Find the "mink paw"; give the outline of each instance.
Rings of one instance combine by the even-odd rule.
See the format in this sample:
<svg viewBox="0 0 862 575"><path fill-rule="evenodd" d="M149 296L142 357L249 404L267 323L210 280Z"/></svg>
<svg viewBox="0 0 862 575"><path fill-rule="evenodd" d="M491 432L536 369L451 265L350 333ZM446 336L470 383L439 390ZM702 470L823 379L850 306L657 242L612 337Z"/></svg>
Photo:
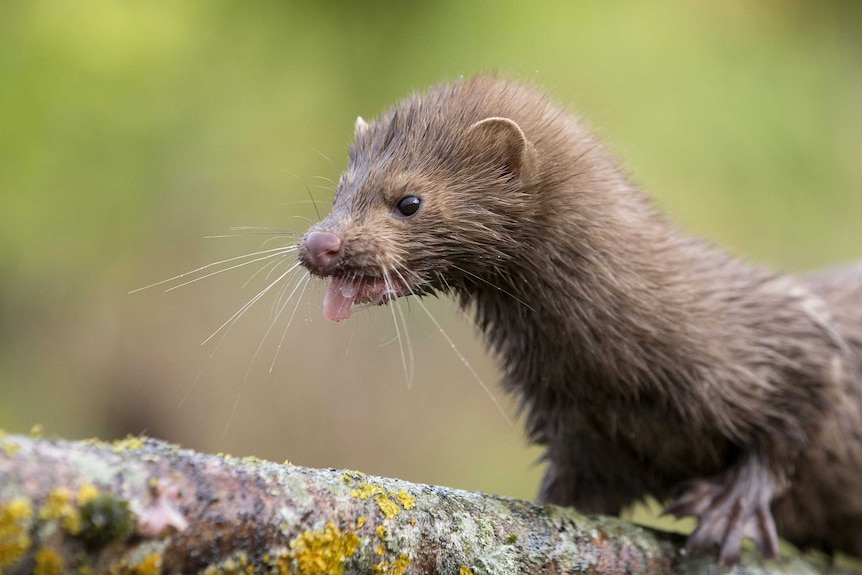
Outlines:
<svg viewBox="0 0 862 575"><path fill-rule="evenodd" d="M753 541L762 555L774 559L779 557L778 535L770 509L770 504L774 494L773 483L767 470L761 466L744 465L712 479L691 481L682 486L681 494L664 511L678 518L690 515L696 516L699 522L697 527L687 540L686 551L690 553L701 553L715 546L719 547L718 563L725 566L733 565L738 561L743 539L747 537Z"/></svg>

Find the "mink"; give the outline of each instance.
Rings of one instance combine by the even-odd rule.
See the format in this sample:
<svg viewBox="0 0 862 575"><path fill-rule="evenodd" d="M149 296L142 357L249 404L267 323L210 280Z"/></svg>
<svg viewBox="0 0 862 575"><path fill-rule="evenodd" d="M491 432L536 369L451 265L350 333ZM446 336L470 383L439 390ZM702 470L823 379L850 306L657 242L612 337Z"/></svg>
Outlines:
<svg viewBox="0 0 862 575"><path fill-rule="evenodd" d="M485 75L446 83L406 98L371 123L358 118L347 170L339 180L331 213L308 230L298 244L299 260L312 275L331 279L324 298L324 317L338 321L347 319L356 304L384 304L398 297L448 294L473 312L476 324L503 368L502 386L518 398L530 441L543 447L546 469L538 499L589 513L615 514L648 496L668 503L666 511L678 517L694 515L699 523L685 544L692 554L716 548L722 565L737 562L743 538L750 538L765 557L779 557L778 535L801 547L862 556L862 265L801 276L774 273L741 260L677 229L631 181L619 163L580 120L525 82Z"/></svg>

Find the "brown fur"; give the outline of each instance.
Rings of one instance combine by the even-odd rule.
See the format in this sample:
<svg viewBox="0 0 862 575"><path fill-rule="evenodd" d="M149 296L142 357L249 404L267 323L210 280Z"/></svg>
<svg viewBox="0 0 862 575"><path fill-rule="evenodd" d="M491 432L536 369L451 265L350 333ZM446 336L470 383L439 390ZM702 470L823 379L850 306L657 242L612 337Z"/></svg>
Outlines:
<svg viewBox="0 0 862 575"><path fill-rule="evenodd" d="M663 500L677 496L668 511L699 516L700 526L688 541L691 551L718 545L723 563L736 561L742 536L752 537L765 555L777 555L770 506L781 535L798 544L862 554L862 268L800 278L773 274L742 262L682 233L665 220L580 122L527 85L487 76L446 84L407 98L373 123L357 123L357 136L330 215L310 230L338 236L342 245L323 265L302 240L299 258L316 275L389 279L397 295L449 292L475 311L476 321L505 368L504 386L521 400L531 440L546 447L547 471L539 499L612 515L648 494ZM394 208L405 195L419 196L423 204L415 215L400 218Z"/></svg>

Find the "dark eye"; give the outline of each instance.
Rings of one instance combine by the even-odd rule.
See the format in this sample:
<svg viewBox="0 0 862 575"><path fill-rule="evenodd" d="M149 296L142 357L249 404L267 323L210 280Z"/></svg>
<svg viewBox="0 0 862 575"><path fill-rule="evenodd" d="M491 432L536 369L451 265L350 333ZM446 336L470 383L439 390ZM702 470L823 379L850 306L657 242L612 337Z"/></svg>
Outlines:
<svg viewBox="0 0 862 575"><path fill-rule="evenodd" d="M421 203L420 197L412 196L405 196L399 200L396 206L397 212L401 215L407 217L411 216L419 210Z"/></svg>

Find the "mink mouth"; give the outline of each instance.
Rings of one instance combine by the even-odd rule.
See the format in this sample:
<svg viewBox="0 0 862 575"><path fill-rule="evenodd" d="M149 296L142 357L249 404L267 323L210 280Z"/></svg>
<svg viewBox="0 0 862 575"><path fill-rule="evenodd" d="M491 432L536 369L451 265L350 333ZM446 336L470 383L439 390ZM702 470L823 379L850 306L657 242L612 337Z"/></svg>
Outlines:
<svg viewBox="0 0 862 575"><path fill-rule="evenodd" d="M338 322L350 317L354 306L358 304L377 305L383 305L393 300L411 293L410 288L399 279L391 278L387 281L384 277L365 276L348 274L350 275L333 275L324 295L323 314L325 319Z"/></svg>

